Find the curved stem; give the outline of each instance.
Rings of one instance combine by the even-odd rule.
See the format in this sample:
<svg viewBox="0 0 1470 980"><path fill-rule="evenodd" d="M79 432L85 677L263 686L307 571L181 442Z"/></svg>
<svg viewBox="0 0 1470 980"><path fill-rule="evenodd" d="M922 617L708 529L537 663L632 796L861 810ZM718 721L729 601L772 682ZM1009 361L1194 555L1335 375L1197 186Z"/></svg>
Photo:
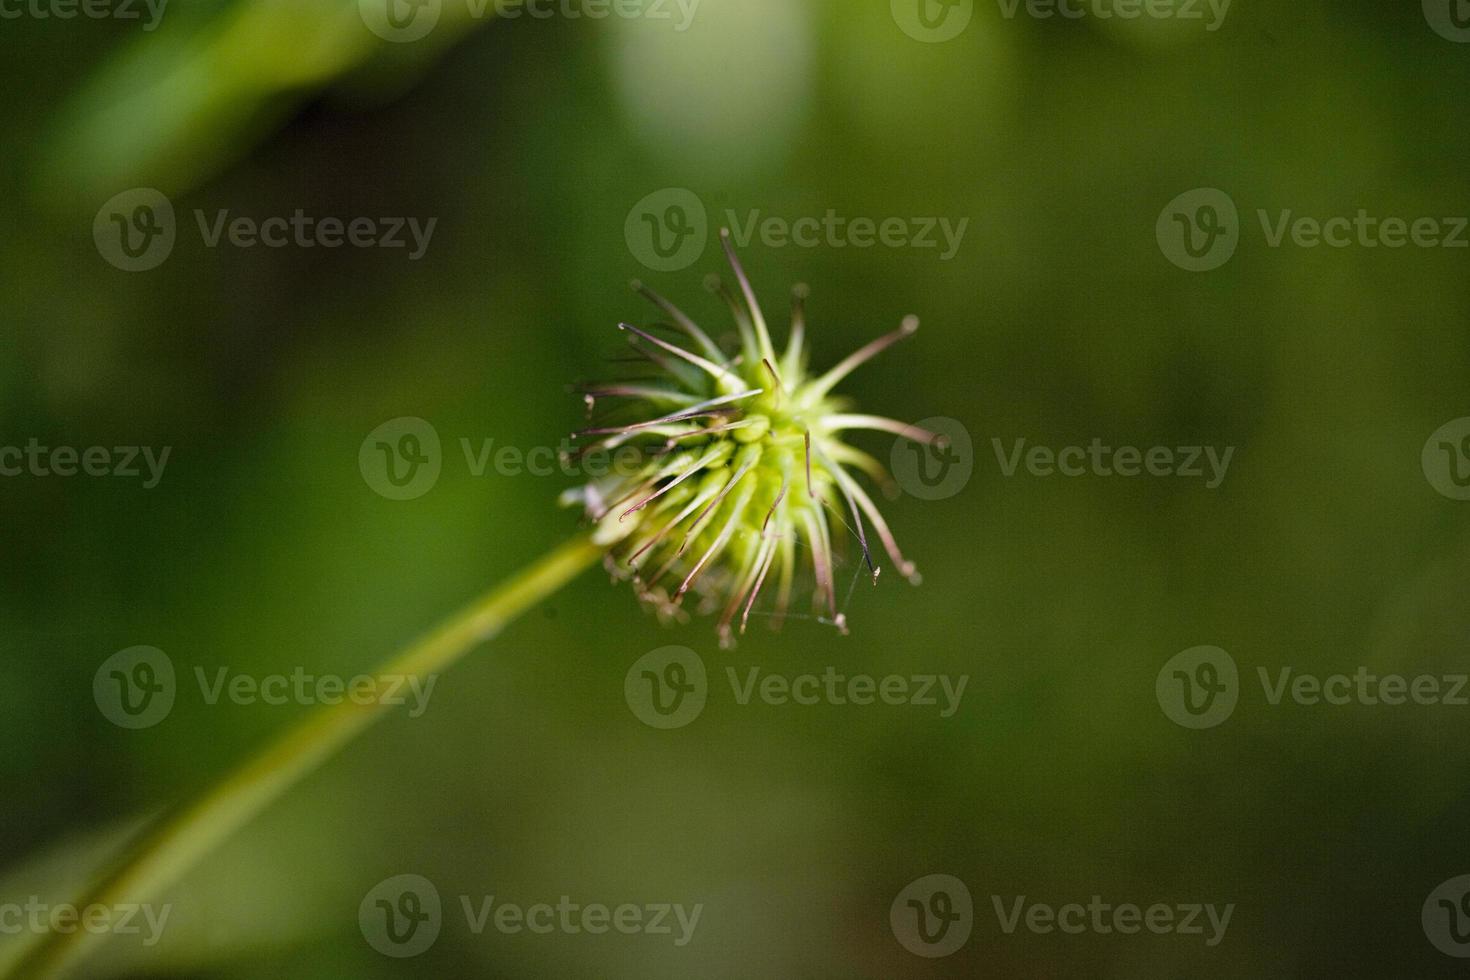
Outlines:
<svg viewBox="0 0 1470 980"><path fill-rule="evenodd" d="M375 700L363 705L346 699L340 704L321 706L261 752L249 758L197 798L161 820L124 855L120 863L93 885L78 907L97 905L112 911L119 904L145 902L179 878L197 862L382 715L391 707ZM581 534L546 555L513 578L490 591L383 665L374 676L424 677L449 668L470 650L499 633L509 622L559 589L600 557L603 549ZM81 929L68 933L50 931L4 975L6 980L58 977L94 941L103 937Z"/></svg>

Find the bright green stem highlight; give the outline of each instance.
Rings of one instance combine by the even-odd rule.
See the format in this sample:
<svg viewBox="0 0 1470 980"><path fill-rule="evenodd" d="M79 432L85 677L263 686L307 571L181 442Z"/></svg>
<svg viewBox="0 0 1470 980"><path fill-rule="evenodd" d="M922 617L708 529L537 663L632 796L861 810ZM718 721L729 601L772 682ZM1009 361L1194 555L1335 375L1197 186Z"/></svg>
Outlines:
<svg viewBox="0 0 1470 980"><path fill-rule="evenodd" d="M164 819L76 904L79 908L94 904L110 908L120 904L147 902L387 711L388 705L344 703L319 708L256 756L250 758L191 803ZM583 534L557 548L507 582L502 583L383 665L375 674L425 678L449 668L472 649L496 635L515 618L552 594L596 561L603 551ZM82 954L91 941L103 938L79 929L71 933L49 932L5 977L9 980L56 977Z"/></svg>

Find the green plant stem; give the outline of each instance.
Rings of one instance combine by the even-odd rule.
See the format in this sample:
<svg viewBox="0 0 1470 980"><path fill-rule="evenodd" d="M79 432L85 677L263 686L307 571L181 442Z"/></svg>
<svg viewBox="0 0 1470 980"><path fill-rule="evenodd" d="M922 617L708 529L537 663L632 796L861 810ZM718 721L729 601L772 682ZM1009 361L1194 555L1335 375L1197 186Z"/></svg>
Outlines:
<svg viewBox="0 0 1470 980"><path fill-rule="evenodd" d="M292 729L146 833L113 870L95 884L77 906L99 905L110 909L120 904L147 902L388 710L382 703L356 704L346 700L339 704L319 707ZM500 632L508 623L559 589L597 560L603 550L581 534L489 592L380 667L376 676L426 676L446 670L472 649ZM50 931L5 975L5 980L34 980L59 976L98 937L79 929L70 933Z"/></svg>

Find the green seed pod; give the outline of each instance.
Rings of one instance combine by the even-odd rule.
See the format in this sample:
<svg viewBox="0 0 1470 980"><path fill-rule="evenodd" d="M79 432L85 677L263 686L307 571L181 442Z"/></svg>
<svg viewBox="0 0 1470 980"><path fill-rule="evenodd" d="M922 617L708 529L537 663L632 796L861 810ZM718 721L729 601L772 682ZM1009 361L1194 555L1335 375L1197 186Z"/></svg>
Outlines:
<svg viewBox="0 0 1470 980"><path fill-rule="evenodd" d="M608 384L583 392L590 413L602 400L629 399L636 420L591 428L575 434L585 452L634 446L642 450L642 463L634 472L612 475L567 492L564 501L583 505L614 576L632 581L640 597L664 619L682 618L685 597L692 592L704 599L700 611L720 611L718 631L722 645L733 645L736 618L743 634L759 597L769 584L775 594L772 625L778 628L809 565L816 616L846 633L846 621L837 604L833 523L852 530L875 583L879 572L867 543L870 524L899 573L917 585L917 570L902 555L883 516L848 468L884 483L892 482L877 459L846 444L840 434L853 429L879 430L924 443L936 441L937 435L892 419L850 413L832 389L853 370L918 328L916 317L906 317L898 329L867 344L820 376L806 372L804 287L793 291L791 330L779 358L751 286L724 229L720 236L740 291L738 297L714 277L707 285L729 305L739 336L739 350L727 354L688 315L638 281L632 285L668 318L667 327L687 337L687 347L625 322L621 325L636 352L662 372L666 384Z"/></svg>

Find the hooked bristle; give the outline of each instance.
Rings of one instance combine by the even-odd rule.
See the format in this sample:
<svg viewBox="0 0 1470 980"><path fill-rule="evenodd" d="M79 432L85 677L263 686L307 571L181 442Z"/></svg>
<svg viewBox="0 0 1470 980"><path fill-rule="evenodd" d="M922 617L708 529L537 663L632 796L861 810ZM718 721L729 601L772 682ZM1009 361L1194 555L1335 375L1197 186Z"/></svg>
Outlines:
<svg viewBox="0 0 1470 980"><path fill-rule="evenodd" d="M719 234L737 288L712 273L703 284L727 306L740 341L737 351L722 349L688 314L637 278L629 286L665 316L670 340L626 321L618 324L639 357L662 372L661 379L623 380L580 390L589 418L600 399L620 399L598 424L572 434L581 444L575 455L632 446L641 451L635 471L600 477L574 494L598 525L596 540L607 542L610 573L631 581L639 597L665 621L686 618L685 598L697 596L690 609L720 613L716 630L722 645L732 645L754 615L766 615L775 630L791 615L791 601L799 580L810 582L814 619L847 633L846 603L864 569L876 586L882 572L869 542L870 528L900 575L918 584L918 571L902 554L885 519L847 467L865 475L888 494L893 481L877 460L841 441L846 430L870 430L937 445L938 435L896 420L847 412L830 392L846 375L919 329L917 316L904 316L897 329L872 340L819 376L807 374L806 306L810 291L803 283L791 289L791 323L784 350L777 352L749 277L736 254L729 228ZM610 423L626 406L642 410L632 421ZM860 566L851 576L838 570L855 551ZM766 612L759 612L768 585L775 594Z"/></svg>

